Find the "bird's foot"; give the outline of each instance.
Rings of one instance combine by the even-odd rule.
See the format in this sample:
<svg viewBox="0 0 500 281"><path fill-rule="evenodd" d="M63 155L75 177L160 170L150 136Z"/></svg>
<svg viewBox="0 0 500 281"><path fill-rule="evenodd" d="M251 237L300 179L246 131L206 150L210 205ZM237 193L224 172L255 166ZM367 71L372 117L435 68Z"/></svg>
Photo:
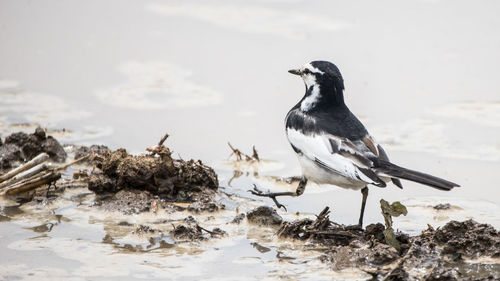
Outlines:
<svg viewBox="0 0 500 281"><path fill-rule="evenodd" d="M254 183L254 187L253 190L247 190L250 192L254 195L262 197L268 197L272 199L275 204L278 208L278 209L282 208L286 211L287 211L286 207L283 204L279 203L277 199L275 198L278 196L296 196L296 194L292 192L278 192L274 193L268 192L266 193L259 189L258 189L256 185Z"/></svg>

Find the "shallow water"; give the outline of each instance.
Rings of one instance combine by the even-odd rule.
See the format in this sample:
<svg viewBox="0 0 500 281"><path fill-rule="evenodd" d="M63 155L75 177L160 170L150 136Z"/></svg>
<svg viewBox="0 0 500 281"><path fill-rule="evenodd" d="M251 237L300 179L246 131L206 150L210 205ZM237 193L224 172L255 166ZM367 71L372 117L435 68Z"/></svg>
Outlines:
<svg viewBox="0 0 500 281"><path fill-rule="evenodd" d="M476 5L468 1L386 1L383 6L369 1L355 2L261 0L257 1L196 1L186 2L88 1L81 3L58 2L0 1L0 136L19 130L33 131L33 122L47 127L54 136L66 143L88 144L103 143L113 148L124 147L137 154L153 144L166 132L172 135L166 142L180 157L201 159L216 168L226 193L234 193L243 198L240 203L255 206L273 202L252 197L247 191L254 184L275 190L294 189L288 185L277 185L272 177L299 175L300 169L284 135L283 118L304 92L302 82L285 71L315 59L331 60L339 66L345 79L347 103L389 154L395 163L450 179L463 185L450 192L441 192L411 183L404 183L405 188L371 189L365 219L367 223L383 221L377 204L381 198L391 201L400 200L409 207L409 216L396 219L396 227L416 234L429 223L436 226L452 219L472 218L500 227L500 191L495 177L500 165L500 83L496 76L500 48L498 2ZM199 252L186 254L187 245L132 254L119 246L133 239L133 245L143 245L147 239L119 236L131 230L118 230L111 216L90 211L68 199L44 207L26 206L22 213L0 216L0 265L3 279L85 279L87 275L103 279L152 279L171 278L174 273L180 281L202 276L207 279L260 279L331 279L333 273L313 257L286 248L298 261L279 261L271 233L256 233L250 228L228 240L198 245ZM301 198L283 198L289 217L298 212L306 215L320 212L327 204L332 210L332 220L351 225L358 217L360 194L331 187L310 185ZM254 168L227 184L234 174L226 159L230 153L226 141L248 153L254 144L265 161L254 176ZM453 209L438 212L428 206L449 202ZM119 243L102 243L108 231L115 233ZM135 223L151 220L142 216L122 219ZM272 249L267 252L258 252L251 242ZM232 270L222 277L216 266ZM231 218L235 214L228 211L221 218ZM307 260L308 268L297 264ZM59 221L56 214L68 219Z"/></svg>

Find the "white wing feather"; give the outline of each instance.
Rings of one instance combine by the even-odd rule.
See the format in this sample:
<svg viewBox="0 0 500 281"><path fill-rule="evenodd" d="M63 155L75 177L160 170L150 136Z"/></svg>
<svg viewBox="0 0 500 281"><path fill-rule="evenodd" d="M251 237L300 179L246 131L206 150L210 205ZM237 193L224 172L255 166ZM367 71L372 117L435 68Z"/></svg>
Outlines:
<svg viewBox="0 0 500 281"><path fill-rule="evenodd" d="M343 144L341 139L337 137L328 135L315 135L307 136L296 130L288 128L287 131L287 136L290 143L301 151L304 157L308 158L310 161L319 162L326 166L330 170L350 180L357 181L361 181L367 184L375 184L375 182L363 173L359 168L360 163L355 163L353 160L343 156L333 151L330 141L331 140L335 142L346 151L354 155L361 152L355 150L355 147Z"/></svg>

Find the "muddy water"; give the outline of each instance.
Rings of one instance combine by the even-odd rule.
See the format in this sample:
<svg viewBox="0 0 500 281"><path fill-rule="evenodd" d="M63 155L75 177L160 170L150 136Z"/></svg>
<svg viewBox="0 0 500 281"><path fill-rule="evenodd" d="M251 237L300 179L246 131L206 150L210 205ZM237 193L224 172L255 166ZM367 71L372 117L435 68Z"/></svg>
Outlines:
<svg viewBox="0 0 500 281"><path fill-rule="evenodd" d="M258 200L245 192L254 184L274 190L294 189L294 185L276 184L273 177L299 175L300 169L284 135L283 120L286 113L304 93L302 82L288 74L287 70L314 59L331 60L339 66L344 76L347 102L396 163L441 176L460 183L462 187L446 193L407 182L403 191L391 186L385 189L371 189L366 215L366 222L382 221L377 202L382 198L389 201L400 200L409 207L409 215L396 220L395 227L417 234L429 223L437 227L450 219L472 218L500 227L500 190L495 179L500 166L500 87L495 70L500 61L498 2L477 6L468 1L437 1L388 1L382 5L369 2L293 1L197 1L185 2L89 1L77 3L14 1L0 3L0 135L19 130L33 131L34 122L53 130L52 134L64 143L101 143L138 152L155 143L167 130L172 136L167 142L177 156L201 159L216 168L225 192L236 195L240 211L271 202ZM81 196L82 205L70 197L86 191L73 189L62 199L46 205L29 205L7 208L12 202L2 201L0 270L3 279L145 279L199 279L238 279L279 278L316 280L342 274L347 279L360 279L360 272L333 273L316 259L317 253L300 251L300 245L275 243L272 231L246 226L225 225L235 215L237 205L224 211L215 221L201 217L200 221L208 225L224 225L231 232L231 238L169 247L150 246L147 238L129 235L136 224L154 224L160 215L121 216L89 210L93 195ZM298 212L306 216L321 211L327 204L332 210L331 220L352 224L358 215L359 194L330 187L309 185L303 197L282 199L289 212L281 214L291 219ZM256 169L244 166L248 173L233 179L233 167L225 160L229 154L227 141L249 153L253 144L267 161ZM451 203L451 210L438 211L430 207L440 203ZM280 251L296 259L281 259L276 257ZM127 245L152 249L132 252ZM116 217L133 225L119 227Z"/></svg>

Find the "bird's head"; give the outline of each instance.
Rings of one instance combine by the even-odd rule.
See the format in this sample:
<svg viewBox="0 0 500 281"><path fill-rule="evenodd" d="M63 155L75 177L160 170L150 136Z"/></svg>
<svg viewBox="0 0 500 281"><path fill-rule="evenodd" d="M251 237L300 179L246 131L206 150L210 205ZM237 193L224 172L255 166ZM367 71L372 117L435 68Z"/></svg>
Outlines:
<svg viewBox="0 0 500 281"><path fill-rule="evenodd" d="M298 69L294 69L287 71L292 74L301 76L304 81L307 89L315 85L324 86L334 86L339 87L343 90L344 88L343 79L341 74L339 70L336 65L330 62L326 61L313 61L306 64L302 67Z"/></svg>
<svg viewBox="0 0 500 281"><path fill-rule="evenodd" d="M301 76L306 86L306 94L302 102L302 110L306 111L318 106L322 106L327 107L333 105L344 105L343 95L344 85L342 76L336 65L327 61L314 61L304 65L304 66L298 69L289 70L289 73Z"/></svg>

